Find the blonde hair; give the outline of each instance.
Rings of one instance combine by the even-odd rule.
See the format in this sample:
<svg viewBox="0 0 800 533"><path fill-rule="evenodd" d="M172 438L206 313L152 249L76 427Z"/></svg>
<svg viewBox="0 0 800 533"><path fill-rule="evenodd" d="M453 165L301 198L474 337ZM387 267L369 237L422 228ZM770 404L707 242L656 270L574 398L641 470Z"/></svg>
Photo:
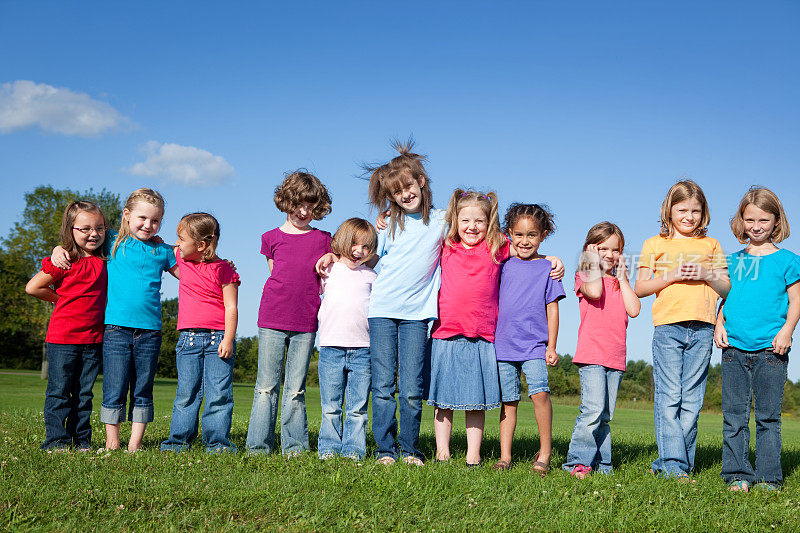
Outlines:
<svg viewBox="0 0 800 533"><path fill-rule="evenodd" d="M202 212L197 212L184 215L179 222L177 228L178 232L185 229L190 238L197 243L204 242L206 246L202 253L201 262L212 262L216 257L216 249L220 235L220 227L218 222L212 215Z"/></svg>
<svg viewBox="0 0 800 533"><path fill-rule="evenodd" d="M62 245L69 256L70 261L75 261L80 255L80 249L77 244L74 237L73 230L74 222L78 214L82 212L91 212L99 214L102 218L104 227L107 227L107 221L101 209L93 202L77 200L70 203L65 210L60 231L60 237ZM90 253L104 259L103 246L99 246L98 248ZM102 234L104 239L106 234Z"/></svg>
<svg viewBox="0 0 800 533"><path fill-rule="evenodd" d="M590 266L583 252L585 252L587 247L592 244L599 244L604 242L612 236L617 236L620 248L620 254L624 249L625 240L621 229L616 225L607 221L603 221L590 228L587 234L586 239L581 251L581 257L578 268L579 271L589 271Z"/></svg>
<svg viewBox="0 0 800 533"><path fill-rule="evenodd" d="M418 184L421 190L420 207L420 214L424 224L428 226L432 204L432 196L430 188L430 181L423 164L427 157L412 152L414 141L410 140L405 143L393 141L393 146L400 154L387 163L365 167L366 172L371 174L369 179L368 196L370 202L380 213L390 210L389 221L389 234L394 237L396 226L402 231L404 227L405 211L395 202L393 197L394 191L406 185L412 180Z"/></svg>
<svg viewBox="0 0 800 533"><path fill-rule="evenodd" d="M481 208L487 219L487 230L485 239L491 256L494 262L498 264L497 254L500 249L507 241L501 230L498 211L498 196L493 192L484 193L472 190L466 190L457 188L451 196L445 216L445 220L448 226L448 230L445 239L446 245L452 247L454 242L460 242L460 237L458 233L458 214L463 207L476 206Z"/></svg>
<svg viewBox="0 0 800 533"><path fill-rule="evenodd" d="M312 219L320 220L330 213L332 201L326 188L317 177L303 169L299 169L285 175L283 182L274 189L274 201L277 208L287 214L292 212L303 203L308 203L312 205Z"/></svg>
<svg viewBox="0 0 800 533"><path fill-rule="evenodd" d="M687 179L676 182L668 191L666 197L661 206L661 226L660 233L661 237L672 238L674 229L671 217L671 210L674 205L681 202L692 199L696 199L701 205L701 220L693 231L692 237L702 237L706 235L707 229L710 222L710 213L704 193L698 184L691 180Z"/></svg>
<svg viewBox="0 0 800 533"><path fill-rule="evenodd" d="M377 234L372 224L365 220L360 218L351 218L344 221L337 230L334 235L331 242L331 251L335 254L349 257L352 246L358 243L359 239L366 239L365 244L369 252L369 256L365 260L365 261L373 256L377 249Z"/></svg>
<svg viewBox="0 0 800 533"><path fill-rule="evenodd" d="M749 205L752 204L762 210L771 214L775 217L776 224L770 237L770 240L777 243L782 241L789 237L790 233L790 226L783 207L776 194L767 188L758 186L752 186L744 196L741 201L736 213L732 218L730 222L731 229L734 235L740 243L745 244L749 239L745 232L743 216L745 208Z"/></svg>
<svg viewBox="0 0 800 533"><path fill-rule="evenodd" d="M126 201L120 226L119 232L114 242L111 254L114 257L120 245L127 239L132 236L129 221L126 217L125 210L129 213L134 209L137 203L144 202L153 205L159 209L163 218L165 203L163 198L157 191L147 188L141 188L132 192Z"/></svg>

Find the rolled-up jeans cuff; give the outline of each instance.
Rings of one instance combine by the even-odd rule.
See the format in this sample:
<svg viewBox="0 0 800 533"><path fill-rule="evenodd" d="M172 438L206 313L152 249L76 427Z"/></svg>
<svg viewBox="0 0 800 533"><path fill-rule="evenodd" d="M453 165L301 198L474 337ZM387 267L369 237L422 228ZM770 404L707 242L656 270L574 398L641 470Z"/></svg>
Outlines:
<svg viewBox="0 0 800 533"><path fill-rule="evenodd" d="M134 405L131 416L131 421L137 423L148 423L154 421L154 410L153 405L144 406Z"/></svg>
<svg viewBox="0 0 800 533"><path fill-rule="evenodd" d="M102 423L107 424L114 424L112 425L120 424L126 420L125 411L123 407L112 408L101 405L101 414L100 419Z"/></svg>

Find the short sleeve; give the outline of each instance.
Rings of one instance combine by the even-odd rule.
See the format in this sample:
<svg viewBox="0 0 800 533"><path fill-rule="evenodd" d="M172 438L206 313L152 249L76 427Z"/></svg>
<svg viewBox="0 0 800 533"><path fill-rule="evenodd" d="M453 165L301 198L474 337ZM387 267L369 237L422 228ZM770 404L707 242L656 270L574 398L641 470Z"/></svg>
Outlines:
<svg viewBox="0 0 800 533"><path fill-rule="evenodd" d="M507 239L499 249L496 255L497 262L502 262L510 258L510 243Z"/></svg>
<svg viewBox="0 0 800 533"><path fill-rule="evenodd" d="M574 288L576 295L581 296L580 289L587 280L587 273L584 271L578 271L575 275L575 288Z"/></svg>
<svg viewBox="0 0 800 533"><path fill-rule="evenodd" d="M379 258L385 255L386 251L387 237L387 233L388 229L387 229L377 231L378 235L376 253Z"/></svg>
<svg viewBox="0 0 800 533"><path fill-rule="evenodd" d="M236 284L237 286L241 284L240 278L238 274L228 262L223 259L220 264L219 275L220 273L220 286L231 284Z"/></svg>
<svg viewBox="0 0 800 533"><path fill-rule="evenodd" d="M564 290L562 282L559 280L554 280L550 275L550 271L548 268L547 274L547 283L545 297L546 304L565 298L566 294Z"/></svg>
<svg viewBox="0 0 800 533"><path fill-rule="evenodd" d="M274 247L275 245L273 236L273 232L269 231L270 232L265 232L262 236L261 254L265 256L269 259L274 259Z"/></svg>
<svg viewBox="0 0 800 533"><path fill-rule="evenodd" d="M727 259L724 253L720 244L716 239L712 239L713 243L712 244L711 260L712 268L715 270L727 269Z"/></svg>
<svg viewBox="0 0 800 533"><path fill-rule="evenodd" d="M322 233L324 237L324 247L325 253L327 253L331 252L331 247L332 237L330 233L326 231L322 231Z"/></svg>
<svg viewBox="0 0 800 533"><path fill-rule="evenodd" d="M787 287L797 282L800 278L800 257L792 252L792 255L786 269L785 278L786 285Z"/></svg>
<svg viewBox="0 0 800 533"><path fill-rule="evenodd" d="M42 266L41 270L46 274L52 277L56 281L61 281L66 275L70 271L59 268L52 264L50 257L47 257L42 260Z"/></svg>
<svg viewBox="0 0 800 533"><path fill-rule="evenodd" d="M644 242L640 255L637 268L647 268L651 270L655 270L655 251L650 238Z"/></svg>
<svg viewBox="0 0 800 533"><path fill-rule="evenodd" d="M165 271L171 270L177 263L177 255L179 252L177 246L173 248L173 247L165 243L161 243L160 245L166 256L166 266Z"/></svg>

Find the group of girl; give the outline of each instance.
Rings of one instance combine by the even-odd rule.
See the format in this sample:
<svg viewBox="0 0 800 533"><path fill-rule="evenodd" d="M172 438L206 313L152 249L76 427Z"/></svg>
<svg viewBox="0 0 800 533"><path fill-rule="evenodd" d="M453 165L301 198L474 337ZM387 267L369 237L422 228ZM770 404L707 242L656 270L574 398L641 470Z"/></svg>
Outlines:
<svg viewBox="0 0 800 533"><path fill-rule="evenodd" d="M501 225L495 193L456 189L445 211L435 210L423 157L398 144L399 156L370 170L368 198L381 214L375 227L361 218L347 219L333 236L310 225L331 212L331 200L322 182L310 173L294 171L276 188L274 199L287 221L262 235L261 249L271 272L263 290L258 320L258 371L246 443L247 454L266 454L274 449L281 379L283 375L280 440L283 454L294 455L309 450L304 386L317 331L322 418L317 449L321 459L339 455L361 460L366 454L367 404L372 393L372 425L378 463L423 465L419 442L423 400L435 407L436 462L448 461L454 410L465 411L468 467L479 465L486 410L500 408L500 456L493 469L508 470L524 371L541 439L532 470L543 477L550 470L552 409L546 367L557 364L558 301L565 297L562 261L539 253L540 244L554 231L553 215L540 204L511 204ZM589 229L575 278L581 321L574 361L580 368L581 404L563 468L579 478L612 471L610 425L626 360L626 324L641 311L639 298L653 294L654 418L658 457L651 466L655 475L688 479L693 469L698 417L702 404L713 342L723 349L723 477L733 490L747 490L752 484L780 488L780 411L791 337L800 315L800 258L774 245L789 236L789 226L778 198L766 188L753 188L745 195L730 225L745 249L726 258L718 242L705 234L710 218L705 195L693 181L673 184L662 205L660 234L644 242L634 288L630 286L621 229L607 221ZM133 391L131 451L138 449L146 423L152 420L152 384L160 341L159 286L163 270L179 277L178 388L166 450L186 449L198 433L198 411L204 393L203 438L208 450L235 450L229 439L238 275L215 255L220 225L208 214L191 214L180 220L176 250L153 240L163 213L163 202L153 190L139 190L127 201L120 232L104 242L105 220L95 205L76 201L64 213L63 245L29 283L29 293L57 304L46 340L51 367L45 410L47 440L42 447L88 446L90 439L91 386L97 374L101 339L104 369L102 420L106 425L106 448L119 447L119 424L124 421L126 390ZM749 412L754 396L757 428L755 472L749 462Z"/></svg>

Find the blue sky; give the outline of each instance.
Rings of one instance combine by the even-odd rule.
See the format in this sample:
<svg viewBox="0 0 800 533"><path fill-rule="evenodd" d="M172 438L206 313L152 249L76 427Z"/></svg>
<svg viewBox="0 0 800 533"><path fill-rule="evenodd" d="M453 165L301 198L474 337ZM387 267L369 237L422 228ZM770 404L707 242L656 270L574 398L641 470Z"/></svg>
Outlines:
<svg viewBox="0 0 800 533"><path fill-rule="evenodd" d="M0 173L7 205L0 213L0 230L4 235L23 211L23 193L40 184L74 188L105 187L123 196L141 185L159 189L168 201L162 236L171 243L179 216L198 209L215 213L222 226L220 254L235 261L243 280L240 295L240 335L255 335L258 302L268 269L259 251L259 236L285 220L272 203L272 191L285 172L303 166L321 177L333 196L335 210L317 226L332 232L351 215L375 219L366 202L366 183L358 178L360 163L390 159L389 138L414 135L419 150L428 155L435 202L441 208L457 185L497 191L503 209L513 201L547 203L556 215L557 231L543 244L543 251L562 257L571 273L588 227L607 218L622 226L630 254L658 230L659 207L667 189L677 178L692 177L704 188L712 210L710 233L729 251L740 248L726 224L749 185L762 184L775 190L800 233L800 171L800 70L800 4L793 2L510 2L302 3L269 6L259 3L178 2L82 3L0 1ZM629 328L629 358L651 360L651 296ZM574 352L578 323L577 300L571 296L561 304L560 353ZM800 361L790 358L790 379L800 379ZM165 279L164 296L177 294L177 282ZM800 252L798 232L782 245Z"/></svg>

